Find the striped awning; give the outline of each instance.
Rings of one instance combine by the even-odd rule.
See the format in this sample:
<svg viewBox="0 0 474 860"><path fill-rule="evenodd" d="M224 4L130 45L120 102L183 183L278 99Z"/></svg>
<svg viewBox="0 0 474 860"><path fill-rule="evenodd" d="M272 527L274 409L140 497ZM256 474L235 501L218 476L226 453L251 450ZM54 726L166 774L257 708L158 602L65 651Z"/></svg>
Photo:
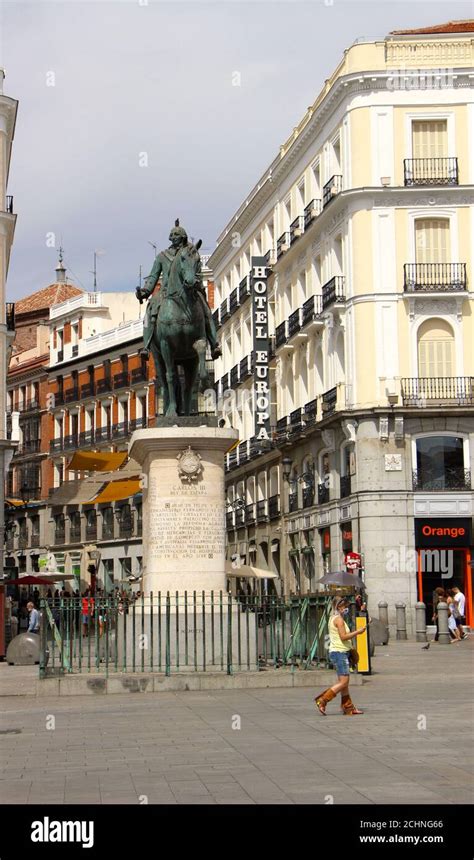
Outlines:
<svg viewBox="0 0 474 860"><path fill-rule="evenodd" d="M67 468L72 471L96 471L103 472L114 471L121 468L124 464L128 457L128 452L106 452L84 451L75 452Z"/></svg>

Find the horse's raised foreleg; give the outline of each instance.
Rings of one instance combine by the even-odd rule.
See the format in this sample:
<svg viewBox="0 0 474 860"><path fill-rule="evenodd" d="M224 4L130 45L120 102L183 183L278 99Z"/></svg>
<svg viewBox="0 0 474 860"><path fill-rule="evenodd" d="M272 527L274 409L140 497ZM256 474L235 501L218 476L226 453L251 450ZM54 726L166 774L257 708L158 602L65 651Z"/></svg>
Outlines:
<svg viewBox="0 0 474 860"><path fill-rule="evenodd" d="M201 392L208 387L209 380L206 365L206 360L207 342L204 338L200 338L193 343L193 348L196 352L199 358L198 367L198 373Z"/></svg>

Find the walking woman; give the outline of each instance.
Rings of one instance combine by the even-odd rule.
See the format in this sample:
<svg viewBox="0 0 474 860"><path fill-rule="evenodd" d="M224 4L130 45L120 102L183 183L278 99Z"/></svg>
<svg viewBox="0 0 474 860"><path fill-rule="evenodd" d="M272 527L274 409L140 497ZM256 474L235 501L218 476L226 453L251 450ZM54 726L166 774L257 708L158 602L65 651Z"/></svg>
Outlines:
<svg viewBox="0 0 474 860"><path fill-rule="evenodd" d="M329 657L338 675L338 682L320 694L315 699L315 703L321 714L326 715L326 706L340 691L342 711L345 715L358 715L364 713L353 704L349 692L349 665L348 654L353 646L352 640L367 630L366 625L351 633L345 619L349 612L348 601L345 597L336 597L333 601L332 613L329 622Z"/></svg>

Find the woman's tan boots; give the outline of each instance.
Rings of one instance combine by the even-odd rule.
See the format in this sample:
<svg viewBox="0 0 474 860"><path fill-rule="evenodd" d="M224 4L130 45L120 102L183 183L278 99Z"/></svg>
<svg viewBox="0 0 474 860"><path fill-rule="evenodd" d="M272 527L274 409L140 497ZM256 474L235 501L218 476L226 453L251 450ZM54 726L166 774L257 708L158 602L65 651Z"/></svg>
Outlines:
<svg viewBox="0 0 474 860"><path fill-rule="evenodd" d="M345 715L349 715L362 714L363 712L356 708L352 701L349 693L341 693L341 700L342 710Z"/></svg>
<svg viewBox="0 0 474 860"><path fill-rule="evenodd" d="M329 688L315 698L315 703L321 714L326 715L326 705L337 695Z"/></svg>

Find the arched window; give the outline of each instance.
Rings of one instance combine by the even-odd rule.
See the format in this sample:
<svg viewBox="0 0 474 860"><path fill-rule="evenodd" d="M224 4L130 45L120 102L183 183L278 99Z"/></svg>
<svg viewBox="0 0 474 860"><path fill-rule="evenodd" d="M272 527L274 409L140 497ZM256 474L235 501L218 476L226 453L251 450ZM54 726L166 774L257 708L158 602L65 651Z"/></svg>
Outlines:
<svg viewBox="0 0 474 860"><path fill-rule="evenodd" d="M454 358L454 334L450 324L441 319L431 319L424 322L418 330L418 376L422 378L429 378L450 377L455 375Z"/></svg>

